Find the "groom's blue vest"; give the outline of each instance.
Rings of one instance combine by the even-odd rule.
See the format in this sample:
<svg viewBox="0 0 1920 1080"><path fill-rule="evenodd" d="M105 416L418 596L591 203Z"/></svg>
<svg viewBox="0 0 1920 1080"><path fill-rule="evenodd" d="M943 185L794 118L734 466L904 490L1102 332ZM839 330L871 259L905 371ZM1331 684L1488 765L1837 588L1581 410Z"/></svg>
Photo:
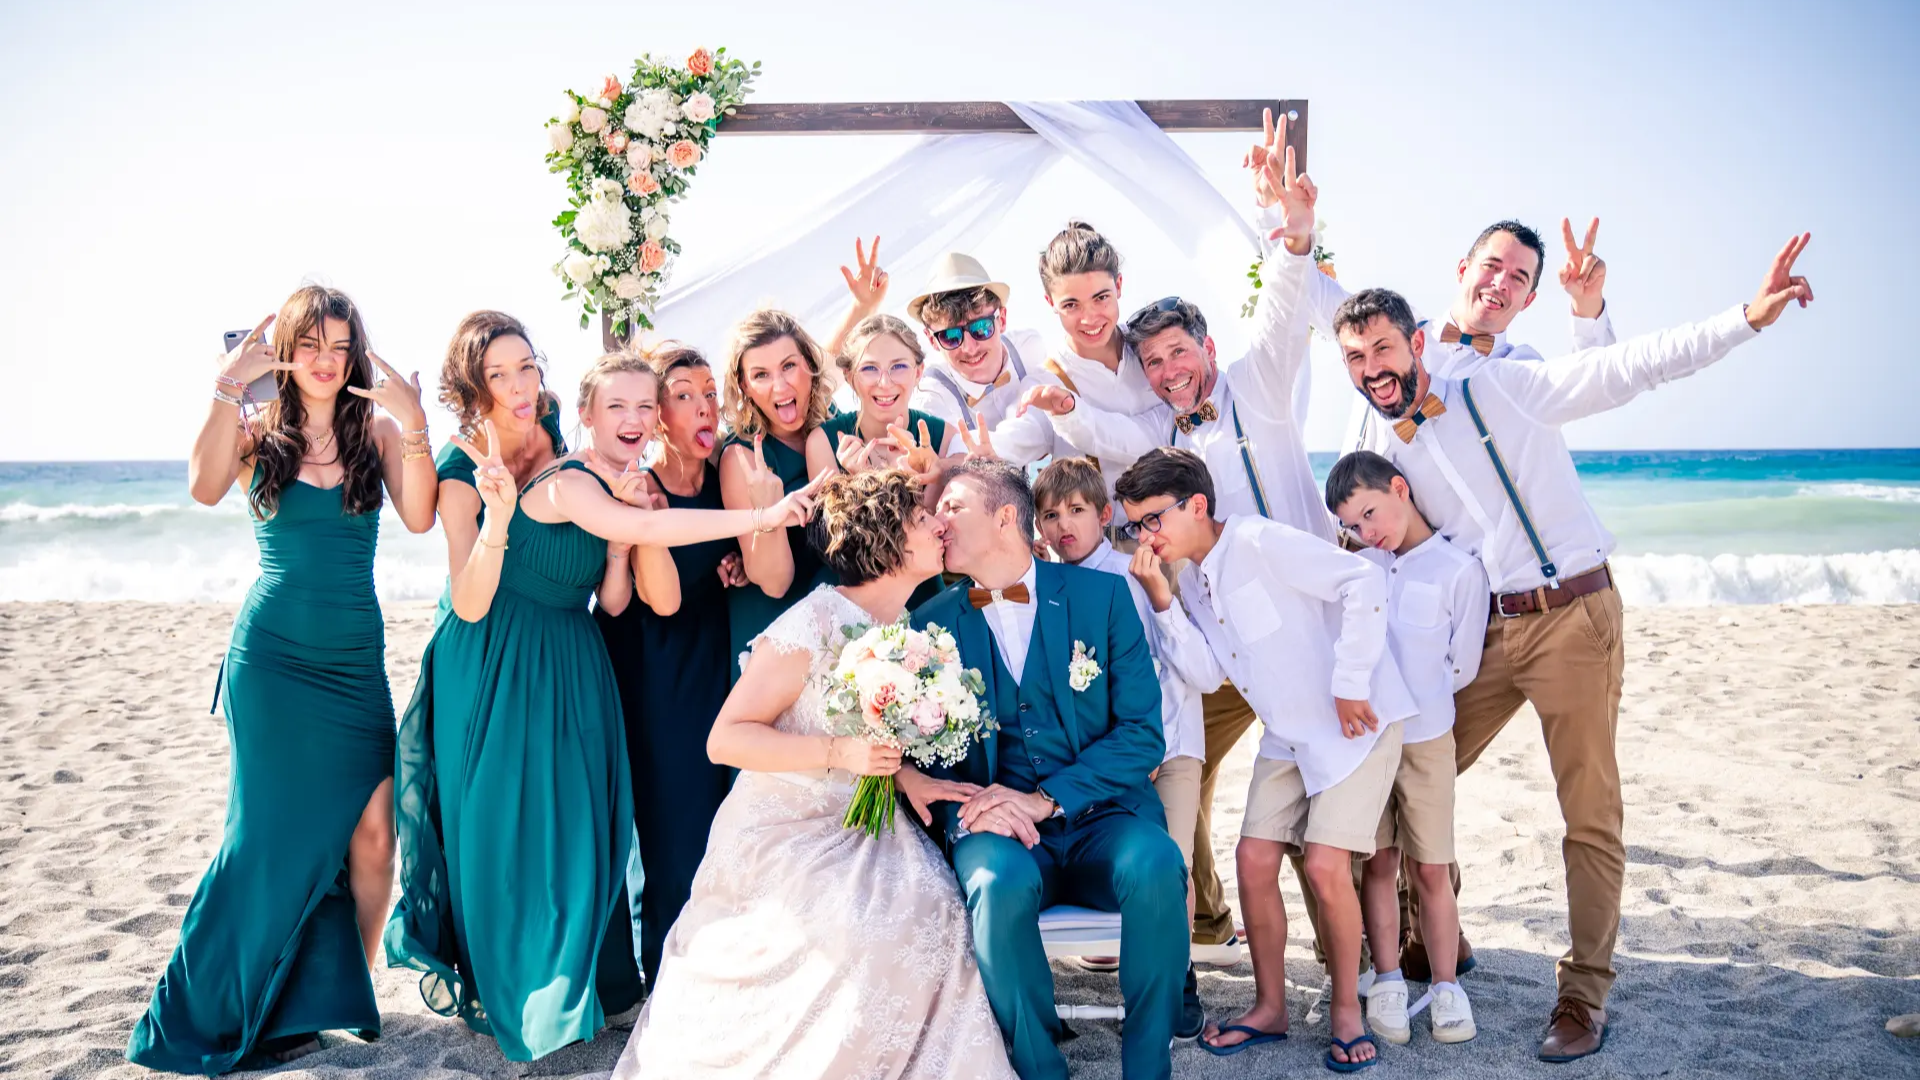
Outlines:
<svg viewBox="0 0 1920 1080"><path fill-rule="evenodd" d="M941 774L980 785L998 783L1027 792L1043 786L1072 820L1113 805L1163 823L1165 814L1147 776L1165 757L1159 687L1143 628L1123 580L1119 576L1048 562L1036 563L1034 630L1021 680L1011 679L984 615L969 602L965 580L937 596L912 613L913 625L937 624L955 634L965 666L982 671L986 703L1001 729L973 747L967 759ZM1072 690L1068 670L1076 643L1091 650L1102 671L1084 690ZM951 842L955 803L936 804L939 840Z"/></svg>

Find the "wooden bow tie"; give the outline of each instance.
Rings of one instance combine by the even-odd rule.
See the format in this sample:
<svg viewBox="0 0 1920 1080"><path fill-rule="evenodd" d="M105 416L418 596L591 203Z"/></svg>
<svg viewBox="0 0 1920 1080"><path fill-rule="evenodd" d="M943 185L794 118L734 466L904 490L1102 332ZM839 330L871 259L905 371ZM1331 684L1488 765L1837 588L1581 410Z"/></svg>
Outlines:
<svg viewBox="0 0 1920 1080"><path fill-rule="evenodd" d="M1199 408L1193 412L1176 418L1176 427L1181 434L1190 434L1198 427L1205 423L1212 422L1218 419L1218 411L1213 402L1209 401L1201 404Z"/></svg>
<svg viewBox="0 0 1920 1080"><path fill-rule="evenodd" d="M1008 385L1012 379L1012 372L1004 367L1000 374L988 388L977 395L966 396L969 409L976 408L994 390Z"/></svg>
<svg viewBox="0 0 1920 1080"><path fill-rule="evenodd" d="M1444 404L1435 396L1429 394L1406 417L1395 421L1393 427L1395 433L1403 443L1409 443L1413 440L1420 425L1427 420L1440 416L1446 411Z"/></svg>
<svg viewBox="0 0 1920 1080"><path fill-rule="evenodd" d="M1024 605L1030 602L1030 593L1024 582L1018 582L1003 590L995 590L979 588L968 588L968 599L974 608L983 609L996 601L1003 600Z"/></svg>
<svg viewBox="0 0 1920 1080"><path fill-rule="evenodd" d="M1441 334L1441 342L1450 344L1457 343L1466 345L1474 349L1483 356L1490 354L1494 346L1494 335L1486 334L1462 334L1454 324L1446 323Z"/></svg>

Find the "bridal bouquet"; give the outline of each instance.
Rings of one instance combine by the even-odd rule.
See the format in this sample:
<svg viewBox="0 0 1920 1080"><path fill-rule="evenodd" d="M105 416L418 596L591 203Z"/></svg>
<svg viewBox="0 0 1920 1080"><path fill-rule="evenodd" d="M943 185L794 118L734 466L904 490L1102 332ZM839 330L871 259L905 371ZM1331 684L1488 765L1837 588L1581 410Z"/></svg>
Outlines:
<svg viewBox="0 0 1920 1080"><path fill-rule="evenodd" d="M634 327L651 328L649 316L664 284L670 257L682 250L670 234L668 205L685 192L722 119L743 102L759 66L727 57L724 47L711 52L701 47L682 62L641 56L625 83L610 74L597 86L566 92L562 113L548 122L550 172L566 173L571 207L553 219L568 249L554 269L567 285L566 299L580 301L582 328L597 309L611 316L615 335L625 335Z"/></svg>
<svg viewBox="0 0 1920 1080"><path fill-rule="evenodd" d="M954 764L963 759L974 741L998 727L980 704L985 685L978 670L961 667L958 646L950 633L934 624L918 631L898 622L880 626L861 624L842 627L846 639L822 689L827 716L837 733L900 749L904 756L921 766ZM893 830L896 790L892 776L862 776L842 824L873 836Z"/></svg>

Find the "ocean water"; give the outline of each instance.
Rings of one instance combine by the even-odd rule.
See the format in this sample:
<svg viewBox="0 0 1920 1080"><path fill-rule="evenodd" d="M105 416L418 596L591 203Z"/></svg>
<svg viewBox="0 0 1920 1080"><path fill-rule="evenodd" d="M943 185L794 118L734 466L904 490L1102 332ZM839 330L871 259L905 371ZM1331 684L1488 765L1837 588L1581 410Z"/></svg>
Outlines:
<svg viewBox="0 0 1920 1080"><path fill-rule="evenodd" d="M1581 452L1575 455L1589 497L1620 543L1614 562L1626 603L1642 605L1920 602L1920 449L1856 451ZM199 506L187 498L185 462L0 463L0 600L76 600L233 601L241 597L256 574L256 550L243 498L236 490L214 508ZM412 536L388 510L382 518L375 582L383 601L432 600L440 594L448 563L440 532ZM1312 464L1323 479L1335 455L1316 453Z"/></svg>

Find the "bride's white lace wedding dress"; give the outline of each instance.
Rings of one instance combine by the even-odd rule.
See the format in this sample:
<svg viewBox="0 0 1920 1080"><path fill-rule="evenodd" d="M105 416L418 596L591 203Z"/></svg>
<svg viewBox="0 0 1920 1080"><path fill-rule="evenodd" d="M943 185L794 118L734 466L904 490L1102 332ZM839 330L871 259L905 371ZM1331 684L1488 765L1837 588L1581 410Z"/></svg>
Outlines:
<svg viewBox="0 0 1920 1080"><path fill-rule="evenodd" d="M658 982L614 1072L615 1080L694 1077L843 1078L1015 1078L974 961L968 917L952 871L903 806L894 832L873 838L841 825L855 778L845 772L821 770L801 773L742 773L717 815L689 900L667 938ZM783 614L754 643L755 647L811 653L810 681L774 726L789 733L830 734L818 686L842 641L841 626L874 620L836 589L824 585Z"/></svg>

